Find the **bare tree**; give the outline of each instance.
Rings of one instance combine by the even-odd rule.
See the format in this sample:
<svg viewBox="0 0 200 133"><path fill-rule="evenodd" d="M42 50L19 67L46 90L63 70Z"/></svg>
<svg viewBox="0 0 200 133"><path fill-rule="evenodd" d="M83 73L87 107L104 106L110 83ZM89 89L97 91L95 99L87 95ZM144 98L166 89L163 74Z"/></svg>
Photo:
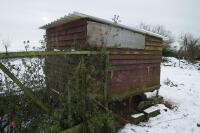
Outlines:
<svg viewBox="0 0 200 133"><path fill-rule="evenodd" d="M162 35L162 36L167 38L168 39L164 40L164 44L167 45L168 45L174 42L174 38L171 31L170 31L166 29L165 28L163 25L151 25L143 23L140 23L139 26L140 29L143 29L157 34Z"/></svg>
<svg viewBox="0 0 200 133"><path fill-rule="evenodd" d="M26 51L28 51L29 46L30 47L29 43L30 45L30 41L28 39L27 41L23 41L24 45Z"/></svg>
<svg viewBox="0 0 200 133"><path fill-rule="evenodd" d="M1 43L1 45L5 48L6 52L7 53L8 53L8 49L11 45L9 40L2 40Z"/></svg>
<svg viewBox="0 0 200 133"><path fill-rule="evenodd" d="M191 61L192 61L198 57L199 56L200 56L199 54L200 50L200 42L199 38L195 37L193 34L189 33L184 33L186 34L182 34L180 37L180 41L181 47L179 51L179 52L181 55L182 56Z"/></svg>
<svg viewBox="0 0 200 133"><path fill-rule="evenodd" d="M173 44L175 40L173 34L172 36L172 32L166 29L165 28L163 25L151 25L143 23L140 23L139 26L139 28L144 30L152 32L163 36L164 37L168 38L163 40L165 41L162 43L164 43L163 48L163 54L169 53L170 51L174 51L173 50L171 46L172 42Z"/></svg>

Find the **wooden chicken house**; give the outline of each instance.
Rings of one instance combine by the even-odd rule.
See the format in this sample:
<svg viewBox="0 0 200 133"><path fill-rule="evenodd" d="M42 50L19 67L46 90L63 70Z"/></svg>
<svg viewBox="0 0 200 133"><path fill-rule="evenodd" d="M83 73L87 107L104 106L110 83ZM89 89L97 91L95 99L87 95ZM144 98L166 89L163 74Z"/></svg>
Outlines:
<svg viewBox="0 0 200 133"><path fill-rule="evenodd" d="M98 47L105 46L109 52L109 57L108 62L112 65L114 69L109 70L108 91L108 97L109 101L118 101L122 100L129 99L127 103L132 104L130 99L134 96L142 94L146 92L157 90L160 88L160 67L162 52L162 46L163 40L162 36L143 30L138 29L130 27L99 18L75 12L39 28L46 30L47 50L75 50L78 48L83 48L87 46L85 45L90 45L94 47ZM54 77L50 82L55 85L55 83L60 81L59 77L55 77L63 74L61 73L55 73L51 76ZM61 65L64 61L56 61L53 59L51 60L47 60L48 64L53 64L56 66ZM57 88L61 85L58 83Z"/></svg>

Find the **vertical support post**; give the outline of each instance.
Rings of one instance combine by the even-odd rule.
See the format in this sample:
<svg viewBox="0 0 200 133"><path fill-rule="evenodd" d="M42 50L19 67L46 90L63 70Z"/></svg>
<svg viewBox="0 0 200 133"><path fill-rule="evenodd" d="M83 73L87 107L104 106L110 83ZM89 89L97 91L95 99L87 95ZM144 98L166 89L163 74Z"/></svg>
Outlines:
<svg viewBox="0 0 200 133"><path fill-rule="evenodd" d="M104 69L105 73L104 86L104 98L105 102L104 100L105 103L105 107L108 108L108 68L109 58L109 54L106 53L105 56L106 56L105 59L105 71Z"/></svg>
<svg viewBox="0 0 200 133"><path fill-rule="evenodd" d="M68 123L72 124L71 123L71 96L70 87L68 87L67 90L67 99L68 113L68 118L67 119ZM70 84L70 81L67 83ZM70 126L71 126L71 125L70 124Z"/></svg>
<svg viewBox="0 0 200 133"><path fill-rule="evenodd" d="M156 90L156 97L159 97L159 90L160 89Z"/></svg>
<svg viewBox="0 0 200 133"><path fill-rule="evenodd" d="M129 113L132 113L132 109L133 111L132 106L132 97L130 97L129 100L129 106L128 104L129 108Z"/></svg>

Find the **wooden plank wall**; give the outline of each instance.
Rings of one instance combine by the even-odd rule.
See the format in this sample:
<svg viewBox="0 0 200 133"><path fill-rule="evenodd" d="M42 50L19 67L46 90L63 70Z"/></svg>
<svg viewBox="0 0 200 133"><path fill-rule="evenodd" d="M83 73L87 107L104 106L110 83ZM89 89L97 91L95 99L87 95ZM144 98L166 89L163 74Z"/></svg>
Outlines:
<svg viewBox="0 0 200 133"><path fill-rule="evenodd" d="M162 53L162 39L156 37L145 35L145 49L138 49L116 48L107 48L111 53L109 57L109 61L113 69L109 71L108 93L109 97L116 96L122 97L134 94L142 93L149 90L145 88L149 88L160 85L160 65ZM87 36L87 20L81 19L73 22L55 27L47 30L47 34L48 46L49 49L68 49L76 46L75 44L80 45L77 47L82 47L85 43ZM64 74L67 67L64 62L65 59L56 57L54 58L46 58L46 64L47 70L52 71L48 78L49 83L56 88L64 88L65 86L63 83L64 78L58 79L66 76L58 76Z"/></svg>
<svg viewBox="0 0 200 133"><path fill-rule="evenodd" d="M60 50L67 49L75 47L82 47L79 45L85 44L87 33L87 24L85 19L80 19L66 24L60 25L49 29L48 28L46 32L47 42L47 48L50 49L58 49Z"/></svg>
<svg viewBox="0 0 200 133"><path fill-rule="evenodd" d="M110 71L110 78L108 86L109 90L108 94L112 97L112 96L117 97L124 97L133 94L137 94L144 91L148 91L149 90L145 88L149 88L160 85L160 70L162 44L162 39L157 38L149 36L146 36L145 43L145 49L143 50L129 49L110 49L110 51L116 52L120 52L123 54L111 54L109 60L110 63L113 69L111 70ZM148 48L151 47L151 49Z"/></svg>

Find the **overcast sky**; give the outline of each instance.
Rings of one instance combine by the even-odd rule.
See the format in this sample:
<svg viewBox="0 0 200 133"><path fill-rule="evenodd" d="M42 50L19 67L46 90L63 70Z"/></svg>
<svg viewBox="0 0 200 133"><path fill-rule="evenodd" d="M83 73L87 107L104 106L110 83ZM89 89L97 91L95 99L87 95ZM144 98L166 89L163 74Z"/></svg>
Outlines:
<svg viewBox="0 0 200 133"><path fill-rule="evenodd" d="M34 45L38 45L38 41L42 38L44 31L37 28L45 24L63 16L71 12L76 11L90 15L110 20L116 14L120 16L120 20L122 20L122 24L130 26L135 26L142 22L149 24L157 24L162 25L166 27L166 29L170 30L176 35L177 35L183 32L190 32L196 35L200 35L200 0L98 0L100 1L94 0L0 0L0 40L10 40L11 44L10 50L24 50L23 41L26 40L30 40L32 46ZM0 51L5 50L0 45Z"/></svg>

